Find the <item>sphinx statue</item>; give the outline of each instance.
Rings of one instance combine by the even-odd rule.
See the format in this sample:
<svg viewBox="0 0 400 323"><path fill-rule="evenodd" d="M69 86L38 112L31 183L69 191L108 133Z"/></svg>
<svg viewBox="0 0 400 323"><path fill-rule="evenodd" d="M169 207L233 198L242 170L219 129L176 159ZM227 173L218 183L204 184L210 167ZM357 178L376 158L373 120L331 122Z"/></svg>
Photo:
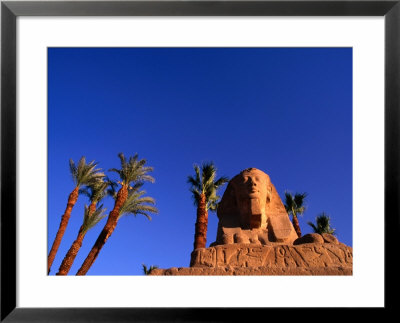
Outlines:
<svg viewBox="0 0 400 323"><path fill-rule="evenodd" d="M219 219L216 241L211 246L226 244L241 243L247 243L265 245L277 243L292 244L298 237L291 222L283 204L277 192L268 175L259 169L253 168L249 168L244 170L237 175L229 182L217 209L217 215Z"/></svg>
<svg viewBox="0 0 400 323"><path fill-rule="evenodd" d="M217 209L217 215L219 219L216 241L207 248L198 248L192 251L190 258L190 267L174 267L167 269L154 269L150 275L314 275L352 275L352 248L341 243L333 236L328 234L308 234L302 237L298 238L283 204L275 188L267 174L257 168L249 168L242 171L229 182Z"/></svg>

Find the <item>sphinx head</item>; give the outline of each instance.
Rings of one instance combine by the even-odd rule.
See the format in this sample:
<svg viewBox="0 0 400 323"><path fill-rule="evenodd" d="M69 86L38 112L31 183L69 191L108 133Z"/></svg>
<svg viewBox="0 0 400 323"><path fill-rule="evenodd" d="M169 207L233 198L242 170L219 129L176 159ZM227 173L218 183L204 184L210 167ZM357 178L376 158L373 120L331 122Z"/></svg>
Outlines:
<svg viewBox="0 0 400 323"><path fill-rule="evenodd" d="M218 205L217 214L219 219L216 244L225 244L234 243L226 241L234 240L234 236L240 233L247 235L250 240L252 239L251 234L257 232L258 240L265 244L266 241L291 243L298 237L289 218L284 206L277 192L268 175L259 169L253 168L249 168L244 170L237 175L229 182L221 200ZM256 229L255 232L248 229Z"/></svg>
<svg viewBox="0 0 400 323"><path fill-rule="evenodd" d="M233 189L233 193L239 213L240 222L240 226L245 229L249 229L266 227L267 223L266 206L270 202L272 189L271 182L269 176L261 170L254 168L247 168L231 180L231 189Z"/></svg>

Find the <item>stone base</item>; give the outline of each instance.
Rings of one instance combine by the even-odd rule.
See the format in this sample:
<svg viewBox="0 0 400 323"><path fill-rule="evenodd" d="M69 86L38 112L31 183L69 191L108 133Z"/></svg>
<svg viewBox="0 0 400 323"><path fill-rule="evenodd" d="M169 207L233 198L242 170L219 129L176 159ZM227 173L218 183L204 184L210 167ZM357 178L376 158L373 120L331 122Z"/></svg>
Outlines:
<svg viewBox="0 0 400 323"><path fill-rule="evenodd" d="M176 276L195 276L200 275L205 276L209 276L213 275L222 276L249 275L247 276L268 275L273 275L282 276L286 275L299 276L313 275L317 276L348 275L352 275L352 268L338 266L336 267L332 267L320 268L316 267L304 268L268 268L264 267L252 268L235 268L231 267L219 268L210 268L188 267L179 267L181 268L174 267L167 269L155 269L149 274L158 276L162 275L169 276L173 275Z"/></svg>
<svg viewBox="0 0 400 323"><path fill-rule="evenodd" d="M240 244L220 245L208 248L197 249L192 254L190 268L185 267L165 269L156 269L152 271L151 275L352 275L352 248L343 244L323 243L306 243L299 245L281 245L277 244L264 246L248 244Z"/></svg>

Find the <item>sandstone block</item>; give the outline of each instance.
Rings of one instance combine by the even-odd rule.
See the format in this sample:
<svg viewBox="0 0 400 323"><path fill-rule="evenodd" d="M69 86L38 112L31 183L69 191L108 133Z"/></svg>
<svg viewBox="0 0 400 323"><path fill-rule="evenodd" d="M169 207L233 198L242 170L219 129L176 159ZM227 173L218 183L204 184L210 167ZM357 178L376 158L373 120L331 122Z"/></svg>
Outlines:
<svg viewBox="0 0 400 323"><path fill-rule="evenodd" d="M323 238L320 234L314 233L309 233L311 234L307 234L297 239L293 242L293 245L298 245L308 243L324 243L324 239Z"/></svg>
<svg viewBox="0 0 400 323"><path fill-rule="evenodd" d="M321 235L325 243L328 243L339 244L339 242L337 238L333 235L328 233L322 233Z"/></svg>

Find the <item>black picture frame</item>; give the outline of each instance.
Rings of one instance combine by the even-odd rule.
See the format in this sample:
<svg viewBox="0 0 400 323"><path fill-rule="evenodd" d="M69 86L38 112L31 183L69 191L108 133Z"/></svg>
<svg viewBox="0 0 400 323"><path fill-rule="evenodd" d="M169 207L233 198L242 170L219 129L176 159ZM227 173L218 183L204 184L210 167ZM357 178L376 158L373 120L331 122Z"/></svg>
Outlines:
<svg viewBox="0 0 400 323"><path fill-rule="evenodd" d="M147 1L1 1L1 8L1 289L1 322L91 322L190 321L236 321L239 316L238 311L252 311L251 316L255 318L263 314L266 309L220 308L74 308L16 308L16 189L16 59L16 19L20 16L384 16L385 22L385 171L384 177L385 183L385 309L389 310L395 307L393 291L399 284L399 275L394 272L397 268L394 262L398 253L393 238L399 236L400 221L399 214L400 199L399 192L400 169L399 128L400 112L400 0L359 0L347 1L325 0L303 1L299 0L217 1ZM371 238L373 243L373 232Z"/></svg>

